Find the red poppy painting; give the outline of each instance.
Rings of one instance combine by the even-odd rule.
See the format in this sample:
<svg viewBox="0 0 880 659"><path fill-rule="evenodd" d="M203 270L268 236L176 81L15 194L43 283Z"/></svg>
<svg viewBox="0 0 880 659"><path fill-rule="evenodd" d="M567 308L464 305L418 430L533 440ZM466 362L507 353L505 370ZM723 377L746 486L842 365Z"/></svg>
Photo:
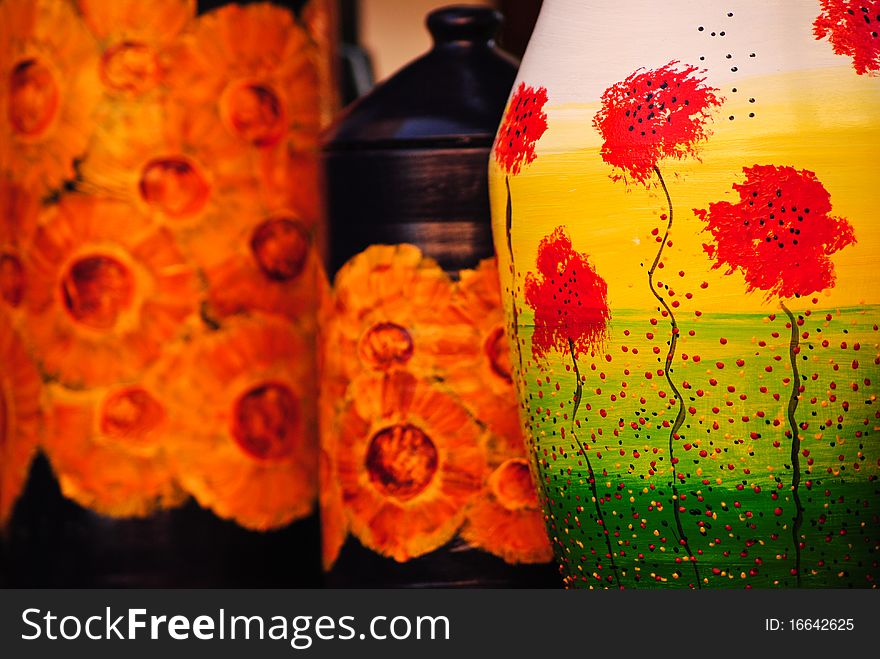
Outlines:
<svg viewBox="0 0 880 659"><path fill-rule="evenodd" d="M705 245L704 250L715 262L713 268L727 267L727 273L740 270L750 291L761 290L767 299L803 296L834 286L835 274L830 255L855 242L854 230L847 220L831 215L830 194L812 171L796 169L788 166L755 165L743 168L744 181L732 185L739 198L736 202L722 201L711 203L708 209L695 209L696 215L706 223L706 230L712 234L714 242Z"/></svg>
<svg viewBox="0 0 880 659"><path fill-rule="evenodd" d="M547 129L547 115L542 108L548 99L546 89L542 87L534 88L521 83L512 98L497 135L494 150L494 158L507 174L516 175L521 171L522 167L530 164L536 159L535 144Z"/></svg>
<svg viewBox="0 0 880 659"><path fill-rule="evenodd" d="M648 283L650 290L670 324L670 335L663 374L673 394L670 404L676 407L676 416L670 428L667 448L672 464L676 464L675 445L681 438L679 432L685 420L681 392L673 377L673 362L679 337L679 327L671 305L658 290L654 278L657 267L663 267L663 253L668 244L674 218L672 199L659 165L662 160L698 157L698 148L709 136L708 124L715 109L723 103L719 90L705 83L705 72L695 66L674 61L655 69L638 69L623 80L607 88L601 98L601 108L592 120L603 139L600 156L614 168L613 179L621 179L650 187L655 176L665 195L667 211L659 216L666 226L656 254L648 270ZM675 503L672 508L680 541L694 567L696 583L699 588L700 575L681 520L679 506ZM673 503L678 500L677 482L684 478L673 468L670 483Z"/></svg>
<svg viewBox="0 0 880 659"><path fill-rule="evenodd" d="M538 248L537 273L529 273L526 278L525 300L535 313L535 329L532 339L532 352L536 358L544 357L551 351L572 352L572 358L600 347L607 334L610 315L607 299L607 283L596 271L586 254L575 251L565 227L557 227L553 233L542 240Z"/></svg>
<svg viewBox="0 0 880 659"><path fill-rule="evenodd" d="M813 33L816 39L828 39L835 54L852 57L853 67L857 74L877 75L880 70L880 38L877 33L880 26L880 0L820 0L821 13L813 22Z"/></svg>
<svg viewBox="0 0 880 659"><path fill-rule="evenodd" d="M509 350L508 374L528 461L557 565L567 588L729 589L874 588L880 581L880 517L870 503L880 492L880 413L876 412L880 369L880 229L876 208L880 73L880 0L779 0L720 3L680 0L632 5L561 0L539 20L498 131L489 167L492 228Z"/></svg>
<svg viewBox="0 0 880 659"><path fill-rule="evenodd" d="M662 159L682 159L697 154L698 145L708 137L707 122L713 110L723 102L716 89L705 84L704 72L694 66L673 61L656 69L636 71L625 79L607 88L601 97L602 107L593 119L593 124L603 137L601 157L629 180L647 185Z"/></svg>
<svg viewBox="0 0 880 659"><path fill-rule="evenodd" d="M582 353L595 354L600 351L608 333L608 323L611 317L607 297L608 284L596 271L587 254L575 251L565 227L561 226L540 242L536 259L537 273L528 273L525 284L525 301L534 312L534 330L532 338L532 353L535 358L544 361L551 352L557 352L570 355L575 384L571 402L571 436L575 441L587 467L587 482L591 490L597 523L603 534L614 581L620 588L620 576L614 560L614 554L596 484L596 477L588 449L579 437L579 424L577 417L583 395L583 381L577 357Z"/></svg>
<svg viewBox="0 0 880 659"><path fill-rule="evenodd" d="M833 287L835 283L835 271L829 256L856 242L853 226L844 218L832 216L831 195L813 172L787 166L756 165L743 168L744 182L732 186L739 196L739 202L722 201L709 204L709 209L695 209L695 214L707 224L706 229L713 235L714 243L704 245L705 252L715 260L713 268L727 267L726 275L740 270L750 292L759 290L765 293L765 299L779 298L781 307L789 319L789 359L792 375L787 414L789 425L792 496L795 508L791 534L795 557L792 573L801 586L803 540L800 536L804 511L799 492L801 477L800 467L802 427L795 416L804 390L799 370L800 338L799 323L785 302L785 298L796 298Z"/></svg>

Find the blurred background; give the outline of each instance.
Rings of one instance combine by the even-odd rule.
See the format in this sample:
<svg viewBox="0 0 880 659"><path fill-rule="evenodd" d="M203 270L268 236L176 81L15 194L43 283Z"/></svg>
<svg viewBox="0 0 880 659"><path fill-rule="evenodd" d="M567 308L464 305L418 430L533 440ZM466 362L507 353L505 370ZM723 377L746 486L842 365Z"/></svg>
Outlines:
<svg viewBox="0 0 880 659"><path fill-rule="evenodd" d="M425 27L425 17L435 9L457 3L440 0L337 0L341 64L341 100L343 106L369 90L373 85L386 79L403 66L428 50L431 44L430 36ZM505 18L498 41L499 46L518 58L522 57L541 7L542 0L472 0L462 4L483 5L500 10ZM226 0L198 0L200 13L227 4ZM276 3L296 10L304 4L304 0L277 0Z"/></svg>
<svg viewBox="0 0 880 659"><path fill-rule="evenodd" d="M341 34L343 43L350 45L343 53L346 58L344 70L351 71L352 80L359 80L356 75L364 74L376 82L380 82L430 47L430 36L423 26L425 18L431 10L454 3L435 0L340 0ZM469 3L493 7L504 13L505 19L498 43L503 49L519 58L522 56L541 6L541 0L484 0ZM358 70L358 53L363 53L365 70Z"/></svg>

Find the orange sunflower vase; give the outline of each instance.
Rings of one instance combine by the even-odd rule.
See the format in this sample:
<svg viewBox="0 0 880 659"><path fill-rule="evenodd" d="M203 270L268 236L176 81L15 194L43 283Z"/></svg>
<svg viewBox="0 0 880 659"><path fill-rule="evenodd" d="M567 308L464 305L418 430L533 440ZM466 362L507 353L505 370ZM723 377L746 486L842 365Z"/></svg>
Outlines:
<svg viewBox="0 0 880 659"><path fill-rule="evenodd" d="M547 0L497 134L490 163L491 205L519 413L555 556L567 588L876 588L880 553L880 446L877 409L880 239L873 190L880 145L880 7L877 2L738 0L724 3Z"/></svg>
<svg viewBox="0 0 880 659"><path fill-rule="evenodd" d="M494 130L515 73L515 64L491 45L500 17L487 8L459 7L436 11L427 18L435 48L351 107L330 132L325 149L330 226L330 262L336 278L322 309L321 416L321 509L324 563L330 585L410 586L434 584L553 585L552 555L519 428L497 269L492 253L485 169Z"/></svg>
<svg viewBox="0 0 880 659"><path fill-rule="evenodd" d="M316 518L318 457L315 341L324 230L318 180L318 134L330 111L332 2L313 0L296 13L268 2L225 6L197 16L195 0L0 0L0 535L5 557L0 582L21 585L239 585L317 583L320 572Z"/></svg>

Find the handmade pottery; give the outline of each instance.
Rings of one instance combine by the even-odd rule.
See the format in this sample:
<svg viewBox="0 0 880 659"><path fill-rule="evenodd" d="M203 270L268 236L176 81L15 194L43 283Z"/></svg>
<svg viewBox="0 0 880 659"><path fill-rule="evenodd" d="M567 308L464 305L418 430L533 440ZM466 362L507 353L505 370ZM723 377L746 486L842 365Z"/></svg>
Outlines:
<svg viewBox="0 0 880 659"><path fill-rule="evenodd" d="M876 5L870 3L733 0L725 3L547 0L533 34L496 139L489 172L493 222L522 420L552 542L567 586L626 588L873 587L878 575L878 456L876 401L878 373L878 232L874 193L880 143L880 87Z"/></svg>

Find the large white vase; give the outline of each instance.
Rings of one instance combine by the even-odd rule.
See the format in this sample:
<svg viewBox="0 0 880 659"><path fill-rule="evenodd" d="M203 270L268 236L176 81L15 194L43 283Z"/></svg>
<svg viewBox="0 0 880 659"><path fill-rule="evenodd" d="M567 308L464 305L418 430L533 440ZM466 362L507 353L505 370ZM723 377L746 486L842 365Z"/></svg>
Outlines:
<svg viewBox="0 0 880 659"><path fill-rule="evenodd" d="M550 533L566 585L582 587L873 587L878 576L878 470L877 407L880 238L875 193L880 151L880 58L876 2L737 0L726 2L607 0L546 0L522 65L490 161L493 222L523 423Z"/></svg>

